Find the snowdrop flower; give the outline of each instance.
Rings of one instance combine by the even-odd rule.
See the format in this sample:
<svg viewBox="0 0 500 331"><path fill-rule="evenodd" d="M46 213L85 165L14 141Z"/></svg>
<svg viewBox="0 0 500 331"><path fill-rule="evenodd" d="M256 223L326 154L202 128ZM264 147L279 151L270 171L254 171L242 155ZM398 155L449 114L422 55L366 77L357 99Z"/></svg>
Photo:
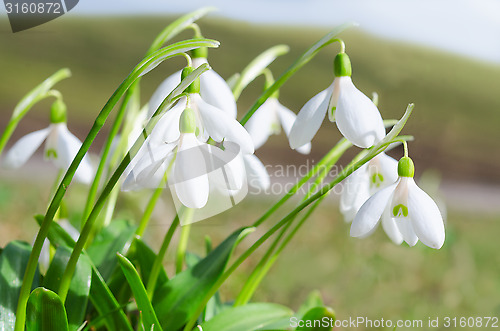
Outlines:
<svg viewBox="0 0 500 331"><path fill-rule="evenodd" d="M263 145L272 134L279 134L282 127L288 138L297 116L290 110L278 102L277 96L272 96L264 102L256 111L246 124L245 127L248 131L254 143L256 149ZM297 148L297 151L303 154L309 154L312 145L308 143Z"/></svg>
<svg viewBox="0 0 500 331"><path fill-rule="evenodd" d="M195 133L197 129L196 122L196 112L190 108L186 108L182 112L179 122L180 135L177 141L170 143L164 143L160 145L148 144L147 151L132 168L125 180L122 189L128 190L146 187L157 188L168 171L169 182L174 192L181 203L188 208L203 208L207 203L210 191L209 175L212 171L210 163L211 156L219 157L220 161L224 159L223 151L215 146L207 144L199 140ZM230 187L236 190L242 187L241 181L244 171L242 163L234 162L229 164L230 173L227 180L231 182ZM214 182L223 180L214 176Z"/></svg>
<svg viewBox="0 0 500 331"><path fill-rule="evenodd" d="M331 122L335 121L341 134L358 147L367 148L375 144L385 136L385 131L381 115L373 102L365 95L355 87L351 79L351 65L348 55L342 52L337 55L334 61L334 69L335 79L329 87L315 96L306 103L300 111L289 135L291 149L296 149L309 143L319 129L326 114Z"/></svg>
<svg viewBox="0 0 500 331"><path fill-rule="evenodd" d="M196 134L200 140L207 141L209 137L218 142L225 140L233 142L238 144L244 154L253 154L254 148L251 137L241 124L230 114L204 101L200 95L200 80L195 80L185 91L189 93L189 97L182 97L175 106L170 109L159 121L151 134L151 142L170 143L179 139L180 136L179 123L181 115L186 108L190 108L194 111L196 123ZM182 72L182 79L195 69L192 67L186 67Z"/></svg>
<svg viewBox="0 0 500 331"><path fill-rule="evenodd" d="M236 103L230 88L222 77L213 70L209 70L200 75L200 84L199 93L203 101L208 104L222 110L233 118L236 118L237 114L237 110ZM153 114L167 96L181 81L182 71L178 71L167 78L162 82L154 93L149 102L149 117ZM207 63L206 54L202 54L205 56L199 57L193 57L192 64L194 68L198 67L203 64Z"/></svg>
<svg viewBox="0 0 500 331"><path fill-rule="evenodd" d="M445 231L442 217L436 203L422 190L416 185L413 179L414 173L414 166L412 161L409 157L405 156L398 162L398 173L399 177L396 182L381 190L376 193L365 202L357 214L352 224L350 234L354 237L361 237L371 232L378 224L384 212L390 221L390 226L398 229L404 239L410 246L414 246L419 240L429 247L437 249L441 248L444 243L445 237Z"/></svg>
<svg viewBox="0 0 500 331"><path fill-rule="evenodd" d="M68 168L81 146L81 141L68 130L66 123L66 105L60 100L56 100L52 106L51 111L51 124L47 128L28 134L15 143L6 155L4 162L6 167L17 168L25 164L27 161L45 140L45 149L44 158L52 161L59 169L64 170ZM87 156L85 156L79 166L75 174L75 180L88 184L93 180L93 169Z"/></svg>

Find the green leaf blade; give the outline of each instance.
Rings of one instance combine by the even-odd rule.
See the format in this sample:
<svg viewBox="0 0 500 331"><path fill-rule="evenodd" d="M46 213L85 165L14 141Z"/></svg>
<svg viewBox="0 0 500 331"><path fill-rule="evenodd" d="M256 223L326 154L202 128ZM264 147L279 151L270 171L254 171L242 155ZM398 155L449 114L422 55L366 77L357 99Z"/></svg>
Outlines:
<svg viewBox="0 0 500 331"><path fill-rule="evenodd" d="M68 330L68 323L64 306L61 300L57 294L43 287L36 288L30 295L27 304L27 310L26 331L41 331L52 330L63 331Z"/></svg>
<svg viewBox="0 0 500 331"><path fill-rule="evenodd" d="M219 278L222 275L236 245L247 235L255 230L252 228L243 228L236 231L232 234L216 248L212 251L203 259L193 267L186 270L178 274L163 286L153 298L153 305L163 328L167 330L176 330L183 326L195 313L199 305L203 302L204 296L208 294L212 286Z"/></svg>
<svg viewBox="0 0 500 331"><path fill-rule="evenodd" d="M0 322L1 330L14 330L16 311L20 289L22 283L25 270L31 251L31 246L27 243L19 241L12 241L4 248L0 256ZM35 275L35 280L33 283L33 289L38 285L38 276Z"/></svg>
<svg viewBox="0 0 500 331"><path fill-rule="evenodd" d="M278 321L289 318L293 315L293 311L287 307L281 305L270 303L251 303L246 305L228 308L208 321L201 324L203 331L252 331L260 329L265 330L270 325Z"/></svg>
<svg viewBox="0 0 500 331"><path fill-rule="evenodd" d="M141 312L143 323L146 330L157 330L161 331L162 329L149 299L145 288L136 270L131 262L125 257L121 254L117 253L120 265L125 276L131 288L135 298L138 307Z"/></svg>

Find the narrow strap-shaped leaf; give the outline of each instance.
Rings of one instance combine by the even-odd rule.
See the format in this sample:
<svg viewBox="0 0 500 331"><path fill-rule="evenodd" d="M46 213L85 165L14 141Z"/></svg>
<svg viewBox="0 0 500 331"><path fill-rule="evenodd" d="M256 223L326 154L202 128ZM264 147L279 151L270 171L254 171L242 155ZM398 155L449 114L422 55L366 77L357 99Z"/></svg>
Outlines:
<svg viewBox="0 0 500 331"><path fill-rule="evenodd" d="M100 316L103 316L104 322L109 330L115 330L134 331L121 307L97 269L90 260L90 262L92 269L92 279L89 297L95 309L96 309ZM51 243L56 246L63 245L70 248L74 247L75 242L67 232L57 223L53 222L50 226L48 234L48 238ZM39 224L43 221L43 216L37 214L35 218ZM85 250L83 253L86 254Z"/></svg>
<svg viewBox="0 0 500 331"><path fill-rule="evenodd" d="M269 66L277 57L288 53L289 49L288 45L277 45L268 49L262 53L249 63L241 73L239 76L232 89L235 99L238 99L243 89L257 77L261 74L263 70Z"/></svg>
<svg viewBox="0 0 500 331"><path fill-rule="evenodd" d="M245 236L254 231L254 228L243 228L236 231L227 238L216 248L212 251L203 259L195 265L178 274L164 285L155 295L153 301L153 305L160 319L163 328L167 330L177 330L185 324L189 319L193 318L197 308L201 303L204 297L223 273L235 247Z"/></svg>
<svg viewBox="0 0 500 331"><path fill-rule="evenodd" d="M4 248L0 256L0 330L11 330L14 328L15 320L15 315L19 292L23 276L29 257L31 250L31 246L27 243L19 241L12 241ZM34 286L38 286L38 275L35 278Z"/></svg>
<svg viewBox="0 0 500 331"><path fill-rule="evenodd" d="M47 330L68 331L68 323L64 306L61 300L57 294L43 287L37 287L30 295L27 304L27 310L26 331L45 331Z"/></svg>
<svg viewBox="0 0 500 331"><path fill-rule="evenodd" d="M336 319L334 311L328 307L314 307L309 310L300 320L300 325L295 329L298 331L328 331L333 330L335 323L335 319Z"/></svg>
<svg viewBox="0 0 500 331"><path fill-rule="evenodd" d="M155 51L160 48L163 44L177 35L197 20L205 15L210 12L217 9L214 7L204 7L197 10L187 14L179 18L167 26L155 39L149 49L148 54Z"/></svg>
<svg viewBox="0 0 500 331"><path fill-rule="evenodd" d="M224 310L210 320L201 324L202 331L242 331L271 330L267 327L275 322L292 316L293 312L290 308L281 305L270 303L251 303L243 306L233 307Z"/></svg>
<svg viewBox="0 0 500 331"><path fill-rule="evenodd" d="M68 318L69 330L77 330L84 321L91 287L92 272L90 262L87 256L83 255L79 260L73 277L71 281L70 288L65 306ZM59 282L64 271L67 262L71 254L71 250L65 246L59 246L52 260L49 268L44 278L43 285L46 289L53 290L57 290L59 286Z"/></svg>
<svg viewBox="0 0 500 331"><path fill-rule="evenodd" d="M131 288L135 298L138 307L141 313L142 319L143 324L146 330L162 330L162 329L149 299L145 288L136 270L131 262L125 257L121 254L117 253L120 265Z"/></svg>

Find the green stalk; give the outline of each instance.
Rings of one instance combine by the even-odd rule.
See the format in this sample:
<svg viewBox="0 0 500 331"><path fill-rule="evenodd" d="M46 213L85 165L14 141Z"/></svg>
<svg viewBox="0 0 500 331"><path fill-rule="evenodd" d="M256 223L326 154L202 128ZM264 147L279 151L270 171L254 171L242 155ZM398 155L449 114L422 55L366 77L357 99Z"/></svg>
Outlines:
<svg viewBox="0 0 500 331"><path fill-rule="evenodd" d="M270 97L297 71L314 58L315 55L324 47L334 42L339 42L343 44L341 40L337 38L337 35L347 28L352 26L352 23L347 23L338 27L331 31L308 49L267 89L262 94L259 98L243 117L240 122L242 125L246 124L255 111Z"/></svg>
<svg viewBox="0 0 500 331"><path fill-rule="evenodd" d="M71 76L70 70L66 68L59 70L36 87L23 97L16 106L6 127L0 138L0 156L7 143L18 124L21 120L35 104L48 97L52 96L59 97L51 92L51 88L60 81Z"/></svg>
<svg viewBox="0 0 500 331"><path fill-rule="evenodd" d="M187 223L181 227L181 231L176 254L176 264L175 262L176 270L176 274L182 272L187 246L191 225L189 221L192 216L193 210L188 208L185 209L186 217L187 221L183 221Z"/></svg>
<svg viewBox="0 0 500 331"><path fill-rule="evenodd" d="M414 107L414 104L409 104L404 115L381 142L367 150L362 152L367 154L356 163L352 163L339 174L329 183L325 185L316 193L301 203L262 236L235 261L214 284L206 295L189 321L185 326L184 331L190 331L196 322L197 318L202 312L207 303L229 276L257 249L271 236L284 225L291 220L301 211L306 207L320 198L327 193L356 170L382 152L386 150L388 146L396 140L400 141L407 138L402 136L398 137L397 136L403 128L412 112Z"/></svg>
<svg viewBox="0 0 500 331"><path fill-rule="evenodd" d="M118 134L120 128L127 109L127 105L133 94L133 92L129 92L131 93L126 93L123 101L120 107L107 138L101 154L100 162L96 171L95 176L89 191L84 211L82 217L82 225L84 220L88 218L91 209L94 204L101 178L104 172L105 166L108 159L109 154L114 137ZM130 88L126 91L129 91L134 88L135 84L130 86Z"/></svg>
<svg viewBox="0 0 500 331"><path fill-rule="evenodd" d="M202 312L209 299L213 296L228 277L257 249L271 236L288 222L292 220L296 215L310 204L314 202L330 191L334 187L353 172L384 150L386 147L374 153L371 153L364 157L361 161L350 167L346 168L331 182L322 187L320 191L314 194L309 198L304 201L295 208L280 221L264 234L233 263L228 269L217 281L213 286L189 321L185 326L184 331L188 331L191 330L196 322L197 318Z"/></svg>
<svg viewBox="0 0 500 331"><path fill-rule="evenodd" d="M343 138L303 177L300 181L296 184L274 205L262 216L251 226L256 227L261 224L289 199L312 177L319 173L321 169L331 162L331 160L336 158L338 153L342 153L348 148L352 146L352 145L347 139Z"/></svg>
<svg viewBox="0 0 500 331"><path fill-rule="evenodd" d="M265 275L272 265L284 247L280 247L273 256L273 253L282 238L293 223L294 219L293 219L285 225L269 248L259 262L247 280L235 301L234 306L238 306L246 304L250 299ZM329 153L328 162L321 167L320 172L316 178L313 185L305 196L304 200L308 199L320 184L347 149L353 145L351 144L339 144L331 150L335 150L335 153ZM305 220L312 212L316 208L316 204L308 210L306 215L292 231L285 240L286 243L290 241L291 237L295 234Z"/></svg>
<svg viewBox="0 0 500 331"><path fill-rule="evenodd" d="M136 234L136 236L142 237L147 226L149 222L153 211L160 196L164 189L164 187L160 186L154 191L154 192L149 201L146 207L135 234Z"/></svg>
<svg viewBox="0 0 500 331"><path fill-rule="evenodd" d="M104 124L111 111L126 91L135 80L153 69L163 61L168 58L179 55L184 52L199 47L216 47L219 43L209 40L197 40L180 42L164 48L156 52L139 63L113 94L110 98L97 117L90 131L65 174L49 206L36 238L28 261L20 291L16 315L15 331L23 331L26 318L26 306L35 272L37 267L37 263L43 243L48 234L49 228L52 221L80 163L88 151L96 136Z"/></svg>
<svg viewBox="0 0 500 331"><path fill-rule="evenodd" d="M161 269L163 261L172 238L175 231L179 224L179 218L177 214L165 236L158 254L156 256L152 266L149 278L146 286L149 299L152 300L156 286L157 279Z"/></svg>
<svg viewBox="0 0 500 331"><path fill-rule="evenodd" d="M58 293L62 301L64 302L69 289L70 283L80 255L92 231L95 222L109 195L132 159L134 158L144 142L162 115L166 112L165 108L171 107L174 101L184 95L180 93L196 78L208 69L208 65L204 64L198 68L182 81L167 97L158 108L149 121L143 131L115 171L101 193L87 219L77 242L67 263L66 268L61 279L59 291Z"/></svg>

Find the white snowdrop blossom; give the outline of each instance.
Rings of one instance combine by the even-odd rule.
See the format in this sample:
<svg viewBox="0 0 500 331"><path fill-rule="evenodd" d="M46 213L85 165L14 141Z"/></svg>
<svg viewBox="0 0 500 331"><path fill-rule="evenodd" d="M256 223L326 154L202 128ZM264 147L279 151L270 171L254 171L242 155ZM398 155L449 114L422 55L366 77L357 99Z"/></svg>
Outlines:
<svg viewBox="0 0 500 331"><path fill-rule="evenodd" d="M249 134L241 124L237 121L233 115L204 101L199 93L201 89L196 81L185 90L189 93L189 97L182 97L175 106L170 109L158 122L153 131L150 139L152 143L170 143L178 140L180 136L179 123L181 115L188 106L194 111L196 124L196 135L203 142L207 141L210 136L215 142L230 141L238 144L244 154L253 154L254 150L252 139ZM187 75L194 69L187 66L181 75Z"/></svg>
<svg viewBox="0 0 500 331"><path fill-rule="evenodd" d="M159 187L164 177L167 176L173 192L185 207L198 209L203 208L207 203L211 189L210 184L215 185L226 180L230 189L237 190L241 188L245 170L241 158L241 153L237 144L232 144L239 150L234 154L240 157L232 161L227 158L227 153L218 147L204 143L196 135L196 115L193 109L187 108L182 111L179 121L180 133L179 139L171 143L155 144L147 143L146 151L133 166L127 176L122 186L122 190L132 190L146 187L153 188ZM221 167L222 163L227 172L225 177L218 174L215 170ZM231 150L233 146L225 150ZM231 143L227 142L225 146Z"/></svg>
<svg viewBox="0 0 500 331"><path fill-rule="evenodd" d="M413 179L414 171L413 163L409 157L403 157L398 164L398 173L399 177L396 182L383 189L380 190L367 200L360 209L353 221L350 233L352 237L362 237L370 233L378 224L382 217L387 217L389 226L398 229L404 239L410 246L414 246L419 240L426 245L432 248L439 249L444 244L445 236L445 232L443 220L438 207L432 198L426 193L418 187Z"/></svg>
<svg viewBox="0 0 500 331"><path fill-rule="evenodd" d="M55 109L53 105L51 112L51 123L47 128L27 134L15 143L6 155L4 161L4 165L9 168L18 168L25 164L28 160L41 145L45 140L45 145L44 158L53 162L58 169L67 170L81 146L81 141L68 130L66 123L66 112L65 108L61 109L62 105L57 105ZM88 184L92 181L94 173L89 157L85 156L81 162L75 174L75 180Z"/></svg>
<svg viewBox="0 0 500 331"><path fill-rule="evenodd" d="M213 70L209 70L200 75L200 87L199 94L204 102L217 108L222 110L233 118L236 118L237 112L236 103L230 88L222 77ZM158 87L149 101L149 118L153 114L167 96L181 81L182 70L180 70L166 78ZM195 68L205 63L208 63L206 58L193 58L193 67Z"/></svg>
<svg viewBox="0 0 500 331"><path fill-rule="evenodd" d="M373 194L395 182L398 178L397 166L398 162L384 153L381 153L353 173L344 182L340 202L340 210L343 215L346 222L351 222L361 207ZM393 226L393 223L389 215L383 214L381 220L382 226L389 237L394 243L400 245L403 241L403 237L397 228Z"/></svg>
<svg viewBox="0 0 500 331"><path fill-rule="evenodd" d="M270 135L280 133L282 127L287 137L289 137L292 127L296 119L296 115L292 111L281 104L276 97L270 97L260 106L245 125L254 143L256 149L262 146L268 139ZM302 154L309 154L312 144L308 143L295 149Z"/></svg>
<svg viewBox="0 0 500 331"><path fill-rule="evenodd" d="M330 121L335 122L341 134L355 145L362 148L367 148L379 142L385 135L385 130L380 113L375 105L369 98L356 88L351 79L351 63L346 53L340 53L335 57L334 65L335 79L331 85L308 101L299 112L290 133L289 138L291 148L296 149L311 142L316 133L319 129L327 113Z"/></svg>

